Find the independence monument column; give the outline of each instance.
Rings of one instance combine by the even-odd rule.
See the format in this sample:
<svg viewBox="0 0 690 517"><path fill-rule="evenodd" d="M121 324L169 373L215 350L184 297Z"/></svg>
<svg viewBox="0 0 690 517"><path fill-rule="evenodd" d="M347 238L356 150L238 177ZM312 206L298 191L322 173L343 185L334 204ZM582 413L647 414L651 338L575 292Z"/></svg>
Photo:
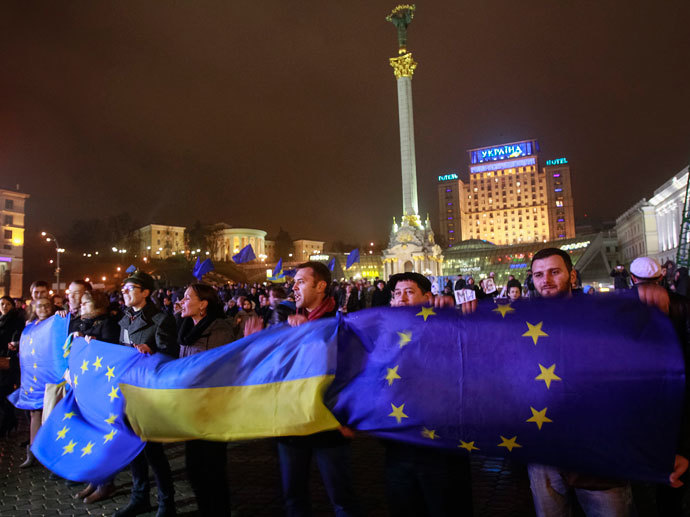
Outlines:
<svg viewBox="0 0 690 517"><path fill-rule="evenodd" d="M388 247L384 252L384 278L399 272L417 272L426 275L442 275L442 260L441 249L435 242L428 215L423 225L419 215L417 191L411 80L417 64L407 50L407 28L414 17L415 5L398 5L385 20L394 24L397 30L399 48L398 57L390 58L397 84L400 132L403 205L402 217L400 227L394 220Z"/></svg>

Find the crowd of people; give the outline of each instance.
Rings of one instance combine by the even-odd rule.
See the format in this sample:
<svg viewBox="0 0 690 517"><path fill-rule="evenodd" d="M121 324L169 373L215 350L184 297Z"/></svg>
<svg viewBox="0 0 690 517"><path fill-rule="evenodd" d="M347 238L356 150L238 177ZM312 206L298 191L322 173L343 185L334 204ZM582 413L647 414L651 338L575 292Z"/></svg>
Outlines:
<svg viewBox="0 0 690 517"><path fill-rule="evenodd" d="M493 272L476 284L472 276L448 280L442 289L434 289L428 279L419 273L400 273L387 280L335 282L325 264L309 261L297 267L294 278L287 278L284 284L238 284L217 286L195 283L179 288L156 288L153 277L142 271L133 272L116 292L100 292L81 279L70 283L66 299L59 295L50 296L48 283L36 280L30 287L31 302L0 297L0 437L17 426L17 414L6 398L20 383L19 344L23 328L51 317L70 317L69 332L92 339L132 347L141 353L187 358L279 324L297 326L313 320L375 307L424 305L457 306L465 313L482 310L478 300L493 298L496 303L510 303L535 297L554 299L594 292L584 287L566 252L551 248L536 253L522 283L512 276L500 287ZM384 440L386 489L391 516L472 515L471 471L467 455ZM297 437L284 437L276 439L286 514L292 516L310 515L308 477L312 456L316 461L336 516L362 515L351 477L350 445L355 433L344 427L338 430ZM587 515L634 516L630 482L562 471L547 465L528 465L535 510L539 516L570 515L576 500ZM637 289L640 299L669 313L683 345L688 346L687 269L660 264L643 256L632 263L629 271L620 267L611 272L618 289ZM226 467L226 443L195 440L185 443L186 469L201 515L230 515L230 495ZM115 517L129 517L151 511L149 466L154 473L158 494L158 516L175 515L174 483L162 443L148 442L143 451L131 464L132 491L129 503L115 513ZM690 433L684 428L674 471L667 485L659 487L657 498L661 515L679 515L683 496L681 476L688 467ZM74 495L88 504L110 497L114 490L113 481L89 484ZM30 448L47 410L29 411L30 433L24 469L36 464Z"/></svg>

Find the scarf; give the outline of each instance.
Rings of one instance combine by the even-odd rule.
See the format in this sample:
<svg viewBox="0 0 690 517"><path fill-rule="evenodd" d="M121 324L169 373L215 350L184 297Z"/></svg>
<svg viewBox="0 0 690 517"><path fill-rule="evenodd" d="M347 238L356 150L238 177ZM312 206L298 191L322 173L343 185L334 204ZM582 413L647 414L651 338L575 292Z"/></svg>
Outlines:
<svg viewBox="0 0 690 517"><path fill-rule="evenodd" d="M312 321L321 318L330 313L334 311L336 305L334 297L329 296L324 299L320 305L310 312L305 309L299 309L298 313L307 317L308 321Z"/></svg>
<svg viewBox="0 0 690 517"><path fill-rule="evenodd" d="M182 323L178 332L178 340L179 344L188 347L194 345L213 322L217 319L216 315L208 314L195 325L193 319L190 317L186 317L182 319Z"/></svg>

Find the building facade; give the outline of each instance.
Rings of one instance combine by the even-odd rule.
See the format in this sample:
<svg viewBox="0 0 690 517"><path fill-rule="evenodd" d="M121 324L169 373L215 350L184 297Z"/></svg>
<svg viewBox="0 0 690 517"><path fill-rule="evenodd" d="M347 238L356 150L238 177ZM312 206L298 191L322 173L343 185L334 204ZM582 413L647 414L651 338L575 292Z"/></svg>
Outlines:
<svg viewBox="0 0 690 517"><path fill-rule="evenodd" d="M447 245L452 246L464 240L474 239L485 240L500 245L541 242L575 237L574 215L570 167L566 158L548 159L542 168L539 159L539 143L535 140L526 140L494 146L468 150L470 160L468 180L464 181L457 172L438 176L439 226Z"/></svg>
<svg viewBox="0 0 690 517"><path fill-rule="evenodd" d="M15 298L22 298L23 271L23 256L25 225L25 207L26 201L30 195L16 191L0 189L0 214L3 234L2 247L0 251L0 295L8 295Z"/></svg>
<svg viewBox="0 0 690 517"><path fill-rule="evenodd" d="M149 224L132 232L132 241L138 250L138 256L164 259L185 252L185 243L184 236L186 227L155 224Z"/></svg>
<svg viewBox="0 0 690 517"><path fill-rule="evenodd" d="M318 255L323 252L325 241L319 241L303 239L293 241L294 250L292 259L301 262L308 261L310 256L314 255Z"/></svg>
<svg viewBox="0 0 690 517"><path fill-rule="evenodd" d="M654 191L653 195L649 200L643 199L630 208L616 219L616 230L620 252L620 262L627 266L634 258L641 256L649 256L655 258L662 264L668 260L676 261L679 243L681 225L688 179L688 167L685 167Z"/></svg>
<svg viewBox="0 0 690 517"><path fill-rule="evenodd" d="M226 228L221 231L218 239L217 248L214 254L214 260L226 261L230 261L233 255L237 254L240 250L250 244L258 261L265 261L267 256L265 248L265 239L267 232L262 230L246 228Z"/></svg>

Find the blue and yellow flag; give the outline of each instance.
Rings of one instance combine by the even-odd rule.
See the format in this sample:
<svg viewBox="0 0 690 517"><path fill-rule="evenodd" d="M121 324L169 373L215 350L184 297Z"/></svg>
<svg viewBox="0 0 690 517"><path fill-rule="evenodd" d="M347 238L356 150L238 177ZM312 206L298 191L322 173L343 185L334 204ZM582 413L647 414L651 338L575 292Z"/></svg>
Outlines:
<svg viewBox="0 0 690 517"><path fill-rule="evenodd" d="M417 444L492 456L503 455L519 461L548 464L579 472L623 479L638 479L664 483L673 469L682 410L684 387L683 353L667 317L635 300L585 298L561 301L541 300L504 305L463 318L456 311L421 307L362 311L348 315L339 346L348 350L347 360L338 363L338 375L327 395L327 403L339 421L354 428L387 438Z"/></svg>
<svg viewBox="0 0 690 517"><path fill-rule="evenodd" d="M143 448L144 444L124 421L124 400L117 381L126 370L141 362L148 363L153 368L164 356L146 356L133 348L96 341L87 342L82 338L75 338L69 351L69 370L72 389L68 390L66 397L57 404L46 421L40 429L32 446L33 453L44 466L62 477L73 480L95 482L106 480L130 463Z"/></svg>
<svg viewBox="0 0 690 517"><path fill-rule="evenodd" d="M9 401L19 409L32 410L42 409L46 383L60 383L67 368L67 360L64 348L68 335L69 315L65 317L55 315L45 320L31 322L26 325L20 339L19 354L21 373L21 382L19 388L7 397Z"/></svg>

